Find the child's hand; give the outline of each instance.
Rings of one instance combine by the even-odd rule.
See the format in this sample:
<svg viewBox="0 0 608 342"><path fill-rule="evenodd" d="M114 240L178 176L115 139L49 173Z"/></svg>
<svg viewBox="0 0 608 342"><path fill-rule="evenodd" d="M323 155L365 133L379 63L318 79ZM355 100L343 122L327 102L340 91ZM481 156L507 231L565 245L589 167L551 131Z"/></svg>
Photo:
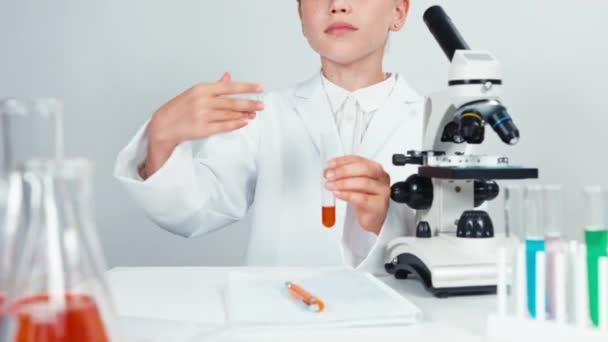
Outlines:
<svg viewBox="0 0 608 342"><path fill-rule="evenodd" d="M325 177L328 181L326 184L326 188L334 193L336 197L352 205L355 210L359 223L364 229L377 235L379 234L385 220L388 208L390 195L390 177L380 164L359 156L344 156L329 161L327 167L324 172Z"/></svg>
<svg viewBox="0 0 608 342"><path fill-rule="evenodd" d="M200 139L216 134L235 130L244 127L251 119L255 118L255 112L264 109L263 103L259 101L229 98L225 95L231 95L251 93L259 93L263 90L260 85L252 83L233 82L229 74L225 73L220 80L214 83L203 83L193 86L164 105L154 114L147 131L149 140L148 149L148 155L144 167L145 175L150 176L164 164L178 144L185 141Z"/></svg>

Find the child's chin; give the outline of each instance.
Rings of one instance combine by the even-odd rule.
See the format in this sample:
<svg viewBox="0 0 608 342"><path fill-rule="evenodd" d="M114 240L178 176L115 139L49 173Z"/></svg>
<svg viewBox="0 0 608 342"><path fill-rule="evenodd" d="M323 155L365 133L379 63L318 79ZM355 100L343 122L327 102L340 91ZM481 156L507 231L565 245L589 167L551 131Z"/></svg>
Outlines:
<svg viewBox="0 0 608 342"><path fill-rule="evenodd" d="M351 47L347 47L343 48L334 48L321 54L323 57L335 63L342 64L350 64L362 58L369 53L362 51L360 51Z"/></svg>

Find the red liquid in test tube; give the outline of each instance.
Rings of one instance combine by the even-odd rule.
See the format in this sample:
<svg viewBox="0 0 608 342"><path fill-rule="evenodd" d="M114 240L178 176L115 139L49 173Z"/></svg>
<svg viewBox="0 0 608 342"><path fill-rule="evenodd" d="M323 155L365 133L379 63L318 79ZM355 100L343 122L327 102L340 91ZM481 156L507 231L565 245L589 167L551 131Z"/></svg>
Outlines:
<svg viewBox="0 0 608 342"><path fill-rule="evenodd" d="M335 210L335 206L323 206L322 209L322 224L327 228L332 228L335 224L335 215L336 217Z"/></svg>

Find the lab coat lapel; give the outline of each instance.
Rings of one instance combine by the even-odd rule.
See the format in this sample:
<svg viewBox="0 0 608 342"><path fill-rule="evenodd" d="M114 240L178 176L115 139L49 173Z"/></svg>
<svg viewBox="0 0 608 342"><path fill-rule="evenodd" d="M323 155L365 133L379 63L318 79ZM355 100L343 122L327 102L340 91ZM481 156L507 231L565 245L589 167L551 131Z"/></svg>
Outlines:
<svg viewBox="0 0 608 342"><path fill-rule="evenodd" d="M302 120L307 131L319 154L321 151L321 130L330 130L329 139L330 137L331 150L335 151L339 155L343 155L343 148L331 109L322 87L320 74L304 82L297 87L295 93L295 111Z"/></svg>
<svg viewBox="0 0 608 342"><path fill-rule="evenodd" d="M419 96L405 81L398 77L395 87L386 104L378 110L371 122L363 140L359 151L361 155L369 159L373 159L381 149L382 147L403 123L409 121L412 123L407 126L412 126L419 130L416 120L420 120L421 116L417 107L411 105L415 103L423 101L423 97Z"/></svg>

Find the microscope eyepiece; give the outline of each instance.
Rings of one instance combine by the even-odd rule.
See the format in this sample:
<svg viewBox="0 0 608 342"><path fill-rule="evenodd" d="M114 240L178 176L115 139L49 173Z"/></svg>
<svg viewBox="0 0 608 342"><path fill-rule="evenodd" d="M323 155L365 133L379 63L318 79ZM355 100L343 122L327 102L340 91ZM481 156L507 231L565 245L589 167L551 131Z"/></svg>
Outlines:
<svg viewBox="0 0 608 342"><path fill-rule="evenodd" d="M427 9L423 15L423 19L428 28L435 38L449 60L451 61L456 50L469 50L470 48L457 29L450 18L441 6L436 5Z"/></svg>

